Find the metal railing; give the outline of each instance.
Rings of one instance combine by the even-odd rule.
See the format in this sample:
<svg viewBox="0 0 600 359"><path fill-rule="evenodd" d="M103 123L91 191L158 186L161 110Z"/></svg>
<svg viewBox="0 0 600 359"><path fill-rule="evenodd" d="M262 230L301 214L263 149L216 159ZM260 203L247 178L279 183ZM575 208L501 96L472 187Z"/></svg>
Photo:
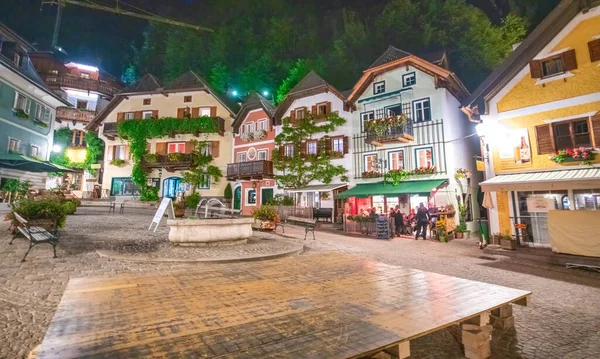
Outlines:
<svg viewBox="0 0 600 359"><path fill-rule="evenodd" d="M231 163L227 165L227 179L230 180L245 179L269 177L273 177L273 162L266 160L261 160L257 161L235 163Z"/></svg>

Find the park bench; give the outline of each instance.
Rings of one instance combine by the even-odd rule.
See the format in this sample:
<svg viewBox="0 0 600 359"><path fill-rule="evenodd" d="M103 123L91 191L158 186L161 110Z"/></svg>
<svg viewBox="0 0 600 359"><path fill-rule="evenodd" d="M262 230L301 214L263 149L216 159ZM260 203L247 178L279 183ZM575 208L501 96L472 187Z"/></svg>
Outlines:
<svg viewBox="0 0 600 359"><path fill-rule="evenodd" d="M314 218L318 220L323 217L326 221L330 221L331 223L332 218L333 208L313 208L313 218Z"/></svg>
<svg viewBox="0 0 600 359"><path fill-rule="evenodd" d="M115 214L117 205L119 208L119 214L124 214L125 203L124 202L106 201L94 201L91 203L87 203L81 206L81 207L88 208L96 207L101 208L108 208L108 213L111 214Z"/></svg>
<svg viewBox="0 0 600 359"><path fill-rule="evenodd" d="M313 240L315 240L315 235L314 233L316 225L317 220L315 219L310 219L291 216L287 218L287 222L290 223L304 227L305 231L305 235L304 239L305 241L308 233L308 232L312 232L313 236Z"/></svg>
<svg viewBox="0 0 600 359"><path fill-rule="evenodd" d="M48 243L53 246L54 258L56 258L56 246L58 243L59 235L58 231L57 220L53 220L52 229L50 230L37 226L31 225L29 221L28 221L17 213L13 211L13 213L18 224L17 228L19 232L17 233L15 234L9 244L11 244L18 235L20 233L28 239L29 243L29 247L22 260L23 263L29 252L35 245L43 243ZM36 220L30 220L34 222Z"/></svg>

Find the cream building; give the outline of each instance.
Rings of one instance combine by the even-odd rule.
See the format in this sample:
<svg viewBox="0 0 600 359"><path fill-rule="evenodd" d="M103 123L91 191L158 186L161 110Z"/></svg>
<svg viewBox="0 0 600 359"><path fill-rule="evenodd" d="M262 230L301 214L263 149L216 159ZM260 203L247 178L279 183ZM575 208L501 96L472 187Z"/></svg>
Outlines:
<svg viewBox="0 0 600 359"><path fill-rule="evenodd" d="M149 73L141 78L137 82L121 91L91 123L87 129L99 130L99 137L105 141L102 182L103 197L111 196L125 198L131 198L139 195L139 190L132 180L132 158L127 140L119 138L117 131L118 123L123 121L151 119L178 118L182 120L204 116L215 117L218 125L217 133L201 133L197 134L181 133L148 140L148 154L157 155L142 159L142 166L147 174L148 186L158 188L159 197L175 197L178 190L190 192L192 187L182 182L182 172L189 169L194 145L192 141L208 141L206 151L214 157L212 164L220 168L224 176L218 181L208 180L198 190L202 197L223 197L226 184L225 174L232 155L232 122L238 107L211 88L207 82L190 70L166 86Z"/></svg>

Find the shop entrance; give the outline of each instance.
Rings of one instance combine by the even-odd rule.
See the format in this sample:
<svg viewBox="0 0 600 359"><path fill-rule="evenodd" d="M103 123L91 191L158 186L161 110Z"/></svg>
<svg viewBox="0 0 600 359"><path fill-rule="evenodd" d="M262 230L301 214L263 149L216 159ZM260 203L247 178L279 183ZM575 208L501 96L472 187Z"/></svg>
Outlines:
<svg viewBox="0 0 600 359"><path fill-rule="evenodd" d="M177 195L177 192L182 189L181 186L181 178L177 177L172 177L165 179L163 182L163 197L167 197L173 199L175 199Z"/></svg>

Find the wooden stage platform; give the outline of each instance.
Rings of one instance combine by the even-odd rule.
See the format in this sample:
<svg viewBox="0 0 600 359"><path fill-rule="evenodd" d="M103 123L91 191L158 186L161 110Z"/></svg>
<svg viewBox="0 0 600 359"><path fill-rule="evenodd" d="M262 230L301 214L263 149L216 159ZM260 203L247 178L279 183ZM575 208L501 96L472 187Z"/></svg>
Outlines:
<svg viewBox="0 0 600 359"><path fill-rule="evenodd" d="M489 346L490 326L486 324L493 309L501 325L510 325L514 320L510 303L526 305L530 292L406 268L386 265L343 254L326 254L291 257L270 261L216 265L191 271L167 273L121 274L111 277L71 279L39 350L37 358L146 358L150 357L187 358L359 358L380 355L401 358L409 356L410 340L455 324L463 324L463 342L470 358L486 357ZM465 338L473 333L475 339Z"/></svg>

